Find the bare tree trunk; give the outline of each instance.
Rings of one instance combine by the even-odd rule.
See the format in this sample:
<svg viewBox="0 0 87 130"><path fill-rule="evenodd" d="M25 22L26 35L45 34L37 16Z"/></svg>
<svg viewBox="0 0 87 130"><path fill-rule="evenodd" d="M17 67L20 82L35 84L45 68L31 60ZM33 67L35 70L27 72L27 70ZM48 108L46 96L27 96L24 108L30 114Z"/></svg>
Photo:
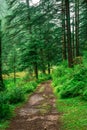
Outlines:
<svg viewBox="0 0 87 130"><path fill-rule="evenodd" d="M36 62L34 64L34 70L36 79L38 79L38 66Z"/></svg>
<svg viewBox="0 0 87 130"><path fill-rule="evenodd" d="M2 42L2 38L1 27L1 19L0 21L0 91L3 91L5 88L3 81L2 74L2 44L1 46Z"/></svg>
<svg viewBox="0 0 87 130"><path fill-rule="evenodd" d="M14 83L16 86L16 65L15 64L16 60L15 53L14 54L14 61L13 66L14 78Z"/></svg>
<svg viewBox="0 0 87 130"><path fill-rule="evenodd" d="M48 61L48 74L52 73L50 71L50 63Z"/></svg>
<svg viewBox="0 0 87 130"><path fill-rule="evenodd" d="M72 34L72 43L73 41L72 46L73 46L72 49L72 54L74 59L75 57L75 28L74 30L75 26L75 21L73 16L73 20L72 29L73 36Z"/></svg>
<svg viewBox="0 0 87 130"><path fill-rule="evenodd" d="M79 55L79 0L75 0L75 32L76 46L76 57L80 56Z"/></svg>
<svg viewBox="0 0 87 130"><path fill-rule="evenodd" d="M65 18L66 20L65 15L65 2L66 1L62 0L62 52L63 60L66 60L67 59L67 55L66 50L67 52L66 47L66 25Z"/></svg>
<svg viewBox="0 0 87 130"><path fill-rule="evenodd" d="M69 0L65 0L66 13L66 17L67 29L67 37L68 51L68 65L69 67L73 67L73 63L72 50L71 37L71 32L70 19L70 13L69 4Z"/></svg>

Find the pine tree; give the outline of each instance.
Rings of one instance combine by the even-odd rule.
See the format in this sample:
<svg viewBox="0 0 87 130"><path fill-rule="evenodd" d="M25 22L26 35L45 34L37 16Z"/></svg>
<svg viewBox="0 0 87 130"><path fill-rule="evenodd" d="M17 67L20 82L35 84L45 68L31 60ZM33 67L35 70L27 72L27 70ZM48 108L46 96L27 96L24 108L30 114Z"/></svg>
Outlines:
<svg viewBox="0 0 87 130"><path fill-rule="evenodd" d="M69 0L65 0L66 16L67 30L67 37L68 51L68 65L69 67L73 67L73 63L72 50L71 37L71 31L70 18L70 9L69 5L70 7L69 3L70 5Z"/></svg>
<svg viewBox="0 0 87 130"><path fill-rule="evenodd" d="M67 43L66 38L66 16L65 12L66 14L65 7L65 2L66 1L62 0L62 33L63 37L62 35L62 40L63 50L62 48L63 56L63 60L66 60L67 58L67 54L66 41Z"/></svg>
<svg viewBox="0 0 87 130"><path fill-rule="evenodd" d="M79 53L79 0L75 0L75 33L76 47L76 56L77 58L80 54Z"/></svg>

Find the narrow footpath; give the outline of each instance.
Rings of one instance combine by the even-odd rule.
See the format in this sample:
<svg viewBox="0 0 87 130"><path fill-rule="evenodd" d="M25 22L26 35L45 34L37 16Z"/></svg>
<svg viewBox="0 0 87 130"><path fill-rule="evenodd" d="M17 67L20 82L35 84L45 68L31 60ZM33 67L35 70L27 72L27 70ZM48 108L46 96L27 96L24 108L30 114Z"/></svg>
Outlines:
<svg viewBox="0 0 87 130"><path fill-rule="evenodd" d="M60 124L59 120L60 114L56 109L55 102L55 98L52 91L51 85L51 81L46 81L48 82L45 82L39 85L39 86L36 91L36 92L33 93L29 99L29 100L22 108L18 109L16 115L17 113L16 117L13 118L11 122L10 127L6 130L60 130Z"/></svg>

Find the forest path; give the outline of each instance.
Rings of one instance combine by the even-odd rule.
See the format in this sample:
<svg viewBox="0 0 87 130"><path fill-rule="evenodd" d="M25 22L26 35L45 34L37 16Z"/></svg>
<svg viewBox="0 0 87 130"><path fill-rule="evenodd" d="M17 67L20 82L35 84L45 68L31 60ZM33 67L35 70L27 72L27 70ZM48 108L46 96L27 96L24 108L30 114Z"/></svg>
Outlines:
<svg viewBox="0 0 87 130"><path fill-rule="evenodd" d="M55 98L52 91L51 85L51 81L46 81L48 82L41 83L38 87L36 91L36 92L33 93L26 104L21 108L17 110L17 114L16 117L13 118L11 122L10 127L6 130L60 130L60 124L59 120L60 114L56 109L55 102Z"/></svg>

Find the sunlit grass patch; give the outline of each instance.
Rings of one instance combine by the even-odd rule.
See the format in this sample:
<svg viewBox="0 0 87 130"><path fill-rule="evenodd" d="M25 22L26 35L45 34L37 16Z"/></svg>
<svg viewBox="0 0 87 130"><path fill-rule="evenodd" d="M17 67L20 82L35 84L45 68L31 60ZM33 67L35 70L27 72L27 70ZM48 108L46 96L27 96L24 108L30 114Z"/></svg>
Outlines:
<svg viewBox="0 0 87 130"><path fill-rule="evenodd" d="M68 99L59 99L57 100L57 104L58 112L59 110L62 114L61 118L62 126L62 130L86 130L87 128L87 102L84 101L79 98L70 98Z"/></svg>
<svg viewBox="0 0 87 130"><path fill-rule="evenodd" d="M16 72L16 78L24 78L22 77L26 76L27 72L26 74L26 71L21 71L23 72ZM11 73L7 75L5 73L3 76L4 79L10 78L14 78L14 73Z"/></svg>

